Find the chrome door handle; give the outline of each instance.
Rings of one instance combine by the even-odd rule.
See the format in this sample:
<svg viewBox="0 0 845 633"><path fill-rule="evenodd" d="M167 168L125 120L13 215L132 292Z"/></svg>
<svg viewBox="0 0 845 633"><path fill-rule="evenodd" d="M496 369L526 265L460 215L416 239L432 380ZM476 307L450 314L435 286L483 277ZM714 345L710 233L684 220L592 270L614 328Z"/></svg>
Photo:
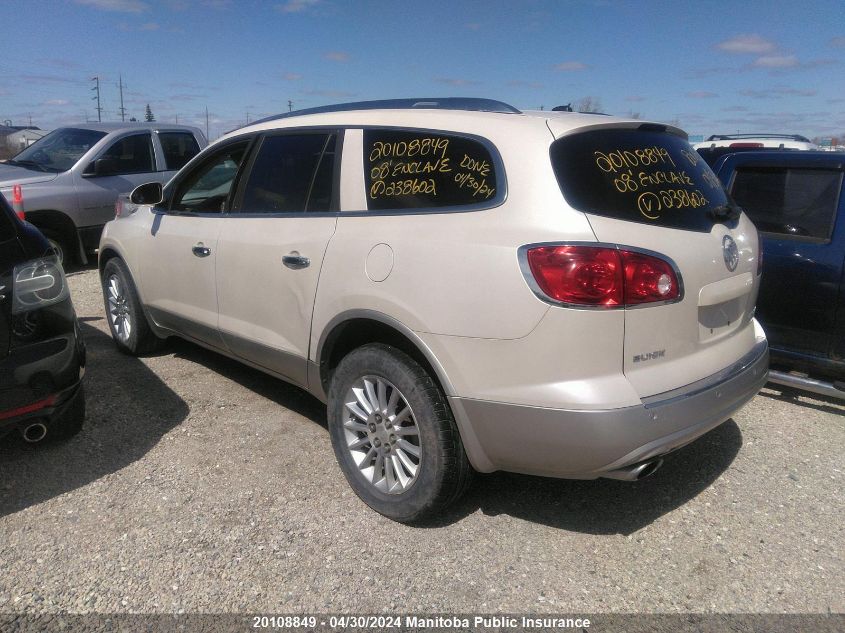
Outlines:
<svg viewBox="0 0 845 633"><path fill-rule="evenodd" d="M310 258L296 254L282 256L282 261L285 266L292 269L302 269L308 267L310 264Z"/></svg>
<svg viewBox="0 0 845 633"><path fill-rule="evenodd" d="M200 257L208 257L211 253L211 249L205 246L201 243L200 243L192 247L192 251L195 256Z"/></svg>

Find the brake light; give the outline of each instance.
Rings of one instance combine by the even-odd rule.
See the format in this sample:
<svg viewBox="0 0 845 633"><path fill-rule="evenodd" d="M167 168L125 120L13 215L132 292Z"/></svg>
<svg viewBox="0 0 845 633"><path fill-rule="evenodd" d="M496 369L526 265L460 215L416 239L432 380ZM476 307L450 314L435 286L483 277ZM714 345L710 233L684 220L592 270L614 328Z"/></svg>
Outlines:
<svg viewBox="0 0 845 633"><path fill-rule="evenodd" d="M21 184L14 184L12 190L12 206L15 213L21 220L25 220L25 215L23 205L23 196Z"/></svg>
<svg viewBox="0 0 845 633"><path fill-rule="evenodd" d="M543 294L554 301L566 304L612 308L678 300L681 296L680 281L671 264L664 259L639 252L611 247L578 245L551 245L534 247L526 250L526 258L532 277Z"/></svg>
<svg viewBox="0 0 845 633"><path fill-rule="evenodd" d="M115 203L115 216L114 216L116 219L121 217L122 210L123 208L123 204L122 199L118 198Z"/></svg>
<svg viewBox="0 0 845 633"><path fill-rule="evenodd" d="M737 142L729 144L729 147L734 148L759 148L764 147L764 144L759 142Z"/></svg>

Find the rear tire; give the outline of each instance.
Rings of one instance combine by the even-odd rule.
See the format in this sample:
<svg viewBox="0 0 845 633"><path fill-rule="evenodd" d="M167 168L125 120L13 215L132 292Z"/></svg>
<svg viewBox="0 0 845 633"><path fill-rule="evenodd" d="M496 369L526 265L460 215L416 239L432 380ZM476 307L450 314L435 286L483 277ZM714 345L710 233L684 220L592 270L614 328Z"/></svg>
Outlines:
<svg viewBox="0 0 845 633"><path fill-rule="evenodd" d="M42 230L42 232L49 242L55 252L59 262L64 268L71 262L67 259L68 255L68 251L62 238L55 232L48 230Z"/></svg>
<svg viewBox="0 0 845 633"><path fill-rule="evenodd" d="M115 257L106 263L101 278L106 316L112 336L119 350L125 353L136 356L154 351L163 345L164 340L155 335L149 325L129 270L121 259Z"/></svg>
<svg viewBox="0 0 845 633"><path fill-rule="evenodd" d="M328 399L328 422L331 439L338 463L354 492L369 506L386 517L405 523L429 520L458 499L469 485L473 471L466 456L458 430L444 394L426 371L408 355L394 347L374 342L358 348L342 359L332 377Z"/></svg>

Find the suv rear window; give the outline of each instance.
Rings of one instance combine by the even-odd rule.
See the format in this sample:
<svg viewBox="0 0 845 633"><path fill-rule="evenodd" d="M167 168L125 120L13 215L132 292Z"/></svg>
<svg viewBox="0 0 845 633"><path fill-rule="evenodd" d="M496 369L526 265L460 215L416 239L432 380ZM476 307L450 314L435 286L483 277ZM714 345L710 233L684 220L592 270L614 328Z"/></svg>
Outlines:
<svg viewBox="0 0 845 633"><path fill-rule="evenodd" d="M369 210L384 210L417 208L476 207L495 200L498 186L496 169L490 151L479 141L465 137L433 132L370 129L364 132L365 174Z"/></svg>
<svg viewBox="0 0 845 633"><path fill-rule="evenodd" d="M193 134L186 132L159 132L158 136L162 146L167 170L178 170L183 166L201 150Z"/></svg>
<svg viewBox="0 0 845 633"><path fill-rule="evenodd" d="M552 164L564 197L572 207L587 213L646 224L709 233L714 223L707 211L729 203L721 183L703 159L684 139L666 132L656 130L652 128L626 129L611 128L572 134L556 141L551 148Z"/></svg>
<svg viewBox="0 0 845 633"><path fill-rule="evenodd" d="M824 169L791 168L787 167L750 166L738 168L730 192L739 205L743 207L757 227L761 231L826 240L830 239L838 207L843 175L841 171Z"/></svg>

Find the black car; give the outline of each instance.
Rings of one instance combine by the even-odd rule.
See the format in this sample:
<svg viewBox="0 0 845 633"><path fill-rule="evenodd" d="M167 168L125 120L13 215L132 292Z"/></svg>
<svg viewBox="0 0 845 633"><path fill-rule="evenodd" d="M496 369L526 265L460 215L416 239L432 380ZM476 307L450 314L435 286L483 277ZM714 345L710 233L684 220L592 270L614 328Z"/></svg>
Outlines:
<svg viewBox="0 0 845 633"><path fill-rule="evenodd" d="M84 372L85 348L62 267L48 241L35 227L19 219L0 194L0 437L17 430L26 442L34 443L70 437L80 430L85 416L85 398L81 379Z"/></svg>

